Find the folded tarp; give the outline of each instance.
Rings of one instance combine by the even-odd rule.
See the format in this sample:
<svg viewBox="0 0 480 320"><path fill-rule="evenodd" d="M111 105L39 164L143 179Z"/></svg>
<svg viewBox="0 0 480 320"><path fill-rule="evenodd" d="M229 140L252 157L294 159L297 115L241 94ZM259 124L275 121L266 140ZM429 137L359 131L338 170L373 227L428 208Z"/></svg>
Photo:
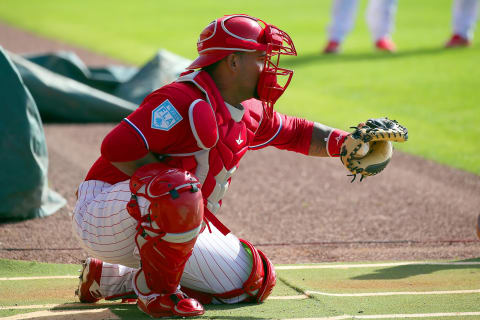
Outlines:
<svg viewBox="0 0 480 320"><path fill-rule="evenodd" d="M115 66L97 67L99 68L88 67L74 52L64 51L44 54L23 55L24 58L58 75L61 75L89 86L109 93L113 93L114 89L119 85L129 80L132 76L138 72L138 67Z"/></svg>
<svg viewBox="0 0 480 320"><path fill-rule="evenodd" d="M12 59L18 69L23 80L30 91L37 105L43 122L73 122L77 123L96 122L118 122L133 111L150 92L176 79L191 61L164 50L160 50L153 58L140 68L121 66L110 66L103 68L89 68L72 52L60 52L44 55L32 55L24 57L10 53Z"/></svg>
<svg viewBox="0 0 480 320"><path fill-rule="evenodd" d="M119 97L132 102L139 105L147 95L153 91L175 80L183 71L184 73L186 67L190 65L191 61L179 56L164 50L161 50L149 61L134 74L132 78L118 86L113 93L115 95Z"/></svg>
<svg viewBox="0 0 480 320"><path fill-rule="evenodd" d="M58 194L49 189L47 180L48 158L44 133L38 110L34 100L25 85L18 71L4 50L0 46L0 109L2 116L0 120L0 179L2 186L0 190L0 222L15 221L50 215L65 205L66 201Z"/></svg>
<svg viewBox="0 0 480 320"><path fill-rule="evenodd" d="M20 220L51 215L66 203L61 196L48 188L47 179L48 158L42 122L66 122L75 123L98 122L118 122L132 112L150 92L176 79L191 61L163 50L158 51L156 55L141 68L121 66L108 66L104 68L89 68L72 52L59 52L45 55L21 56L8 52L0 47L0 109L3 115L0 119L0 180L2 184L0 191L0 222Z"/></svg>

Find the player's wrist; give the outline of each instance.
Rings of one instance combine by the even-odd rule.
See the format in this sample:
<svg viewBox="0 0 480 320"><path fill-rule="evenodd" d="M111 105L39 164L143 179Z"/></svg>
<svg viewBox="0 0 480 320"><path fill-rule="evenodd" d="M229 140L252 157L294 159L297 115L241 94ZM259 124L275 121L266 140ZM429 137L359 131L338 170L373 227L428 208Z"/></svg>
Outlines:
<svg viewBox="0 0 480 320"><path fill-rule="evenodd" d="M330 133L327 139L326 148L328 156L333 157L339 157L340 153L341 147L344 141L349 134L348 132L338 129L333 129Z"/></svg>

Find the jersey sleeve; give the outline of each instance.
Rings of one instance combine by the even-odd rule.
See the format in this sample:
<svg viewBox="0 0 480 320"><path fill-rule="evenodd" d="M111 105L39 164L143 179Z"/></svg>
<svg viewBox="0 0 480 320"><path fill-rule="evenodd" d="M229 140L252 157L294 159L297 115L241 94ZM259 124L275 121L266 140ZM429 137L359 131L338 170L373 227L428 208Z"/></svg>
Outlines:
<svg viewBox="0 0 480 320"><path fill-rule="evenodd" d="M147 96L140 106L109 133L102 143L102 155L110 161L131 161L139 159L143 157L149 152L157 154L168 154L182 147L187 153L189 148L192 144L190 140L194 139L190 126L188 115L188 111L190 102L188 96L184 94L178 89L166 86L158 90Z"/></svg>
<svg viewBox="0 0 480 320"><path fill-rule="evenodd" d="M272 118L263 117L252 144L249 149L258 149L269 146L273 146L281 149L298 152L307 155L309 151L313 129L313 122L305 119L285 115L274 111Z"/></svg>
<svg viewBox="0 0 480 320"><path fill-rule="evenodd" d="M127 122L123 121L107 134L107 135L104 139L101 146L101 153L103 157L111 162L120 162L133 161L144 157L148 152L148 146L145 141L143 141L140 135L133 130Z"/></svg>

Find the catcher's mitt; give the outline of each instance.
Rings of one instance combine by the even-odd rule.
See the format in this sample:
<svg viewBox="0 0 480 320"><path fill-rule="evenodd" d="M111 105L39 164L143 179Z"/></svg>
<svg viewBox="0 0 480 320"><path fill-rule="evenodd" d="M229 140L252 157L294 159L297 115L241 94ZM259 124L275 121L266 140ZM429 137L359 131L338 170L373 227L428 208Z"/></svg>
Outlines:
<svg viewBox="0 0 480 320"><path fill-rule="evenodd" d="M357 174L361 175L360 182L367 176L375 175L382 171L387 165L392 157L393 149L392 142L405 142L408 138L408 130L396 121L385 118L369 119L367 122L356 127L351 127L356 130L348 135L344 141L341 148L340 158L345 167L352 173L353 178L351 182L355 180Z"/></svg>

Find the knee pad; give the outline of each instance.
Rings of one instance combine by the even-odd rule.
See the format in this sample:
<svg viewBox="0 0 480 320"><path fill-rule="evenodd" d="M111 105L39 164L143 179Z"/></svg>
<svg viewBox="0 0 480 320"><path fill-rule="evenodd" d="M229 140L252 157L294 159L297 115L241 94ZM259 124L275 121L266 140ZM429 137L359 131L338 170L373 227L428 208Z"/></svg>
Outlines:
<svg viewBox="0 0 480 320"><path fill-rule="evenodd" d="M196 177L187 171L181 169L169 167L161 163L152 163L144 166L138 169L130 179L130 188L132 195L131 201L127 204L127 209L130 215L142 224L145 230L153 232L155 234L163 234L164 241L175 242L185 242L191 239L189 232L194 230L200 226L203 220L203 215L204 207L202 194L200 189L201 185ZM139 209L137 201L138 195L148 199L150 203L147 214L142 216ZM171 234L187 233L181 238L177 238Z"/></svg>
<svg viewBox="0 0 480 320"><path fill-rule="evenodd" d="M130 181L130 189L133 197L127 205L127 210L138 222L135 240L138 248L147 285L152 292L161 293L176 292L186 262L192 253L195 242L203 227L203 200L198 179L187 171L166 166L160 163L154 163L142 167L135 172ZM151 201L147 213L142 216L139 209L137 201L139 195Z"/></svg>

